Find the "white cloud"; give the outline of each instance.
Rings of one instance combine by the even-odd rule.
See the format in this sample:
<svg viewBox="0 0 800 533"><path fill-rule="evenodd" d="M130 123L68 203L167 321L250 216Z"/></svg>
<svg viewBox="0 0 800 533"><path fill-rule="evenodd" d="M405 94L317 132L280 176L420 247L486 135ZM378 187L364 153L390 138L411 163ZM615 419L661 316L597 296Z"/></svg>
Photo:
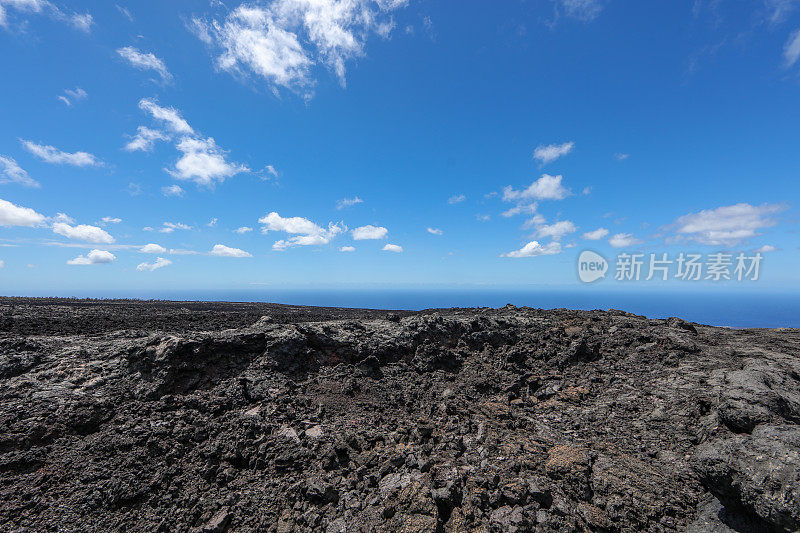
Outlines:
<svg viewBox="0 0 800 533"><path fill-rule="evenodd" d="M20 140L23 145L28 151L46 162L54 164L67 164L80 167L89 166L98 166L103 163L92 154L80 151L73 153L64 152L49 145L41 145L25 140Z"/></svg>
<svg viewBox="0 0 800 533"><path fill-rule="evenodd" d="M565 15L573 18L587 22L591 21L597 17L603 9L600 0L555 0Z"/></svg>
<svg viewBox="0 0 800 533"><path fill-rule="evenodd" d="M274 166L270 164L269 164L265 166L264 170L274 178L278 178L279 177L279 173L278 172Z"/></svg>
<svg viewBox="0 0 800 533"><path fill-rule="evenodd" d="M352 246L343 246L339 248L339 252L355 252L356 250L356 248Z"/></svg>
<svg viewBox="0 0 800 533"><path fill-rule="evenodd" d="M65 90L63 95L58 95L57 98L68 106L70 106L75 102L82 100L88 97L86 91L79 87L77 87L73 90L69 89Z"/></svg>
<svg viewBox="0 0 800 533"><path fill-rule="evenodd" d="M30 177L25 170L21 168L13 158L0 155L0 184L15 183L30 187L38 187L40 186L38 182Z"/></svg>
<svg viewBox="0 0 800 533"><path fill-rule="evenodd" d="M538 206L536 202L528 204L520 204L505 211L500 215L507 218L521 214L532 214L536 212Z"/></svg>
<svg viewBox="0 0 800 533"><path fill-rule="evenodd" d="M216 244L211 251L210 255L222 257L228 257L241 258L252 257L251 254L243 250L236 248L229 247L221 244Z"/></svg>
<svg viewBox="0 0 800 533"><path fill-rule="evenodd" d="M562 252L562 250L560 242L552 242L543 246L537 241L531 241L525 245L519 250L512 251L501 255L501 257L519 258L540 256L543 255L554 255Z"/></svg>
<svg viewBox="0 0 800 533"><path fill-rule="evenodd" d="M170 130L178 134L194 134L194 130L175 108L159 106L153 99L146 98L139 101L139 108L149 113L155 119L164 122Z"/></svg>
<svg viewBox="0 0 800 533"><path fill-rule="evenodd" d="M618 233L611 237L608 242L613 247L618 248L622 248L634 246L642 242L629 233Z"/></svg>
<svg viewBox="0 0 800 533"><path fill-rule="evenodd" d="M154 243L150 243L142 247L138 250L142 253L165 253L167 252L166 248Z"/></svg>
<svg viewBox="0 0 800 533"><path fill-rule="evenodd" d="M139 126L137 129L137 134L123 147L128 151L150 151L154 146L155 141L162 140L170 140L170 136L160 131L149 128L145 126Z"/></svg>
<svg viewBox="0 0 800 533"><path fill-rule="evenodd" d="M184 154L176 162L174 170L169 171L174 177L184 180L190 180L202 186L211 186L216 182L222 182L227 178L243 172L250 172L246 166L226 161L225 154L215 143L213 138L204 139L187 137L181 140L175 147Z"/></svg>
<svg viewBox="0 0 800 533"><path fill-rule="evenodd" d="M116 6L119 12L131 22L133 22L134 18L129 10L125 7L118 4Z"/></svg>
<svg viewBox="0 0 800 533"><path fill-rule="evenodd" d="M89 14L65 13L54 4L47 0L0 0L0 26L6 27L9 26L7 9L13 9L20 13L46 14L53 19L58 21L65 22L77 29L88 33L91 29L93 22L93 17Z"/></svg>
<svg viewBox="0 0 800 533"><path fill-rule="evenodd" d="M783 54L784 58L784 63L787 68L792 67L800 57L800 29L791 34L785 45Z"/></svg>
<svg viewBox="0 0 800 533"><path fill-rule="evenodd" d="M244 234L253 231L253 228L246 226L242 226L233 231L238 234Z"/></svg>
<svg viewBox="0 0 800 533"><path fill-rule="evenodd" d="M382 251L387 251L395 253L402 253L404 249L400 246L395 244L386 244L382 249Z"/></svg>
<svg viewBox="0 0 800 533"><path fill-rule="evenodd" d="M548 237L555 241L559 240L564 236L575 232L577 228L573 222L565 220L565 221L556 222L550 225L542 225L537 228L537 237L542 238Z"/></svg>
<svg viewBox="0 0 800 533"><path fill-rule="evenodd" d="M609 234L609 230L601 227L597 229L583 234L583 238L587 240L599 240L605 238Z"/></svg>
<svg viewBox="0 0 800 533"><path fill-rule="evenodd" d="M624 153L615 153L614 156L617 161L623 161L629 158L630 154Z"/></svg>
<svg viewBox="0 0 800 533"><path fill-rule="evenodd" d="M116 258L114 254L108 251L104 250L92 249L86 256L82 255L67 261L67 265L81 265L104 264L112 263Z"/></svg>
<svg viewBox="0 0 800 533"><path fill-rule="evenodd" d="M352 230L352 235L354 240L371 240L382 239L386 237L388 233L388 229L384 227L381 227L370 225L358 227Z"/></svg>
<svg viewBox="0 0 800 533"><path fill-rule="evenodd" d="M214 227L216 226L218 222L218 218L214 217L216 218L212 218L207 225L207 227Z"/></svg>
<svg viewBox="0 0 800 533"><path fill-rule="evenodd" d="M779 251L779 248L776 247L771 245L764 245L754 250L754 252L761 253L768 253L772 252Z"/></svg>
<svg viewBox="0 0 800 533"><path fill-rule="evenodd" d="M745 203L732 205L685 215L677 219L674 225L676 234L680 236L701 244L717 246L733 246L743 241L759 235L758 230L774 226L777 222L769 216L784 210L785 206L774 204L766 204L755 206Z"/></svg>
<svg viewBox="0 0 800 533"><path fill-rule="evenodd" d="M75 219L64 213L60 212L58 212L55 217L52 218L53 222L63 222L69 224L75 224Z"/></svg>
<svg viewBox="0 0 800 533"><path fill-rule="evenodd" d="M5 266L5 262L2 260L0 260L0 268L4 268ZM32 265L28 265L29 267Z"/></svg>
<svg viewBox="0 0 800 533"><path fill-rule="evenodd" d="M0 199L0 226L15 226L34 227L42 225L45 221L46 217L29 208L18 206L5 200Z"/></svg>
<svg viewBox="0 0 800 533"><path fill-rule="evenodd" d="M546 223L546 219L543 215L539 214L535 214L532 218L527 219L523 225L523 229L526 229L543 225Z"/></svg>
<svg viewBox="0 0 800 533"><path fill-rule="evenodd" d="M157 257L153 263L149 263L145 262L141 263L136 267L137 271L149 271L151 272L164 267L171 265L173 261L161 257Z"/></svg>
<svg viewBox="0 0 800 533"><path fill-rule="evenodd" d="M106 224L117 224L123 221L121 220L123 219L119 218L106 216L101 219L102 222Z"/></svg>
<svg viewBox="0 0 800 533"><path fill-rule="evenodd" d="M490 215L482 214L477 214L476 217L477 220L481 222L486 222L490 220L491 218L491 216Z"/></svg>
<svg viewBox="0 0 800 533"><path fill-rule="evenodd" d="M284 88L300 92L307 98L311 96L314 83L311 69L318 64L324 65L334 72L341 84L345 84L345 63L364 54L365 43L371 31L386 39L393 26L393 21L387 16L389 12L406 4L406 0L351 0L343 1L273 0L265 5L243 4L228 13L224 20L209 22L194 18L189 26L201 40L218 48L221 52L216 62L218 68L242 76L248 71L265 79L273 89Z"/></svg>
<svg viewBox="0 0 800 533"><path fill-rule="evenodd" d="M273 245L273 249L281 251L294 246L308 246L328 244L336 236L347 229L342 223L336 224L330 222L327 229L321 227L308 219L301 217L282 217L276 212L271 212L258 220L262 226L262 234L271 231L279 231L297 235L288 239L276 241Z"/></svg>
<svg viewBox="0 0 800 533"><path fill-rule="evenodd" d="M517 191L510 186L506 186L503 190L503 199L506 201L522 201L534 199L543 200L560 200L565 198L571 194L569 190L562 186L562 175L552 176L544 173L539 179L533 182L525 189Z"/></svg>
<svg viewBox="0 0 800 533"><path fill-rule="evenodd" d="M160 75L163 81L167 82L172 80L172 75L167 68L165 64L162 60L151 53L145 53L131 46L127 46L122 48L117 49L117 53L136 69L143 70L154 70Z"/></svg>
<svg viewBox="0 0 800 533"><path fill-rule="evenodd" d="M161 229L157 230L161 233L171 233L177 230L191 230L192 226L182 223L164 222Z"/></svg>
<svg viewBox="0 0 800 533"><path fill-rule="evenodd" d="M109 244L116 241L113 237L100 227L88 225L82 225L72 226L63 222L55 222L52 228L54 233L65 236L70 239L93 243L100 243Z"/></svg>
<svg viewBox="0 0 800 533"><path fill-rule="evenodd" d="M336 206L337 210L340 210L358 204L363 203L363 200L357 196L352 198L345 198L338 201Z"/></svg>
<svg viewBox="0 0 800 533"><path fill-rule="evenodd" d="M443 233L442 229L429 227L427 228L427 232L433 235L442 235Z"/></svg>
<svg viewBox="0 0 800 533"><path fill-rule="evenodd" d="M174 185L166 186L161 188L162 194L167 197L175 196L180 197L184 196L185 191L177 184L172 184Z"/></svg>
<svg viewBox="0 0 800 533"><path fill-rule="evenodd" d="M574 149L574 142L568 142L560 144L541 145L536 147L533 154L533 158L538 160L542 164L547 164L552 162L563 156L568 154Z"/></svg>
<svg viewBox="0 0 800 533"><path fill-rule="evenodd" d="M459 194L453 196L448 199L448 204L452 204L451 205L463 202L466 200L466 196L463 194Z"/></svg>

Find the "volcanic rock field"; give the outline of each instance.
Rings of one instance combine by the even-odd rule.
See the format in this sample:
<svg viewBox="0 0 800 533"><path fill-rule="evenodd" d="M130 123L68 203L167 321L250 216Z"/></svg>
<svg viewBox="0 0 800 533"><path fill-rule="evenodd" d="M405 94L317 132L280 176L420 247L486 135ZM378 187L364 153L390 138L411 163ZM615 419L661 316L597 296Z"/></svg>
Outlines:
<svg viewBox="0 0 800 533"><path fill-rule="evenodd" d="M549 532L706 531L723 532L800 531L800 330L735 330L688 323L677 318L653 320L619 311L544 310L514 307L397 312L288 306L267 304L2 298L0 302L0 531L249 532Z"/></svg>

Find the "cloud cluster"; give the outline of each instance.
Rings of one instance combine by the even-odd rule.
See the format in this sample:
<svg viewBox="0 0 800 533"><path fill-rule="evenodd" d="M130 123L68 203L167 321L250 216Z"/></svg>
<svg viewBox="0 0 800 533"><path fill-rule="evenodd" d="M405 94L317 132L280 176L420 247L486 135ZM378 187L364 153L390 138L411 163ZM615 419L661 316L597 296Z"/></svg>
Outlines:
<svg viewBox="0 0 800 533"><path fill-rule="evenodd" d="M161 130L140 126L136 134L124 147L129 151L148 151L152 149L156 141L175 141L175 148L181 154L172 168L166 171L177 179L194 182L200 186L211 187L237 174L251 171L247 166L227 161L227 152L220 148L212 137L205 138L197 134L176 108L160 106L155 100L146 98L139 101L139 107L166 128ZM162 188L162 193L166 196L181 196L184 192L178 185Z"/></svg>
<svg viewBox="0 0 800 533"><path fill-rule="evenodd" d="M722 246L734 246L748 239L760 235L759 230L771 227L777 223L771 216L784 210L786 206L775 204L766 204L755 206L745 203L736 204L688 214L678 218L673 225L677 236L705 245Z"/></svg>
<svg viewBox="0 0 800 533"><path fill-rule="evenodd" d="M132 66L140 70L153 70L161 77L162 81L167 82L171 81L173 77L162 60L151 53L145 53L131 46L127 46L122 48L117 49L117 53Z"/></svg>
<svg viewBox="0 0 800 533"><path fill-rule="evenodd" d="M559 175L553 176L544 173L539 179L531 183L527 188L520 190L516 190L511 186L506 186L503 190L503 200L508 201L545 200L562 200L572 193L562 185L563 176Z"/></svg>
<svg viewBox="0 0 800 533"><path fill-rule="evenodd" d="M93 155L89 153L81 151L70 153L62 151L52 146L39 144L26 140L20 140L24 148L37 157L48 163L55 164L66 164L80 167L91 166L99 166L103 163Z"/></svg>
<svg viewBox="0 0 800 533"><path fill-rule="evenodd" d="M365 226L358 227L352 230L352 235L354 240L376 240L385 238L388 233L388 229L380 226L367 225Z"/></svg>
<svg viewBox="0 0 800 533"><path fill-rule="evenodd" d="M371 33L387 38L394 25L389 13L406 4L408 0L271 0L262 5L248 3L231 10L224 19L207 21L195 17L189 26L201 40L218 49L220 53L216 62L219 69L238 75L253 74L264 79L274 91L283 88L302 93L306 98L311 97L314 84L312 69L316 64L324 65L334 72L341 84L345 84L346 62L364 54L366 41Z"/></svg>
<svg viewBox="0 0 800 533"><path fill-rule="evenodd" d="M574 147L574 142L564 142L566 143L559 144L541 145L536 147L533 154L533 158L537 160L542 164L548 164L570 153Z"/></svg>
<svg viewBox="0 0 800 533"><path fill-rule="evenodd" d="M79 240L85 242L103 244L110 244L116 242L113 237L100 227L88 225L82 225L72 226L64 222L55 222L52 227L53 232L73 240Z"/></svg>
<svg viewBox="0 0 800 533"><path fill-rule="evenodd" d="M223 257L244 258L252 257L251 254L241 249L229 247L221 244L216 244L209 253L213 256Z"/></svg>
<svg viewBox="0 0 800 533"><path fill-rule="evenodd" d="M502 254L501 257L520 258L532 257L546 255L553 255L561 253L562 249L560 242L552 242L546 245L542 245L537 241L534 240L524 245L521 249Z"/></svg>
<svg viewBox="0 0 800 533"><path fill-rule="evenodd" d="M111 263L117 258L114 254L108 251L104 250L92 249L86 256L80 255L72 259L67 261L67 265L82 265L105 264Z"/></svg>
<svg viewBox="0 0 800 533"><path fill-rule="evenodd" d="M327 244L337 235L341 234L346 229L342 223L329 223L328 228L323 228L305 217L282 217L276 212L271 212L257 220L262 226L262 233L266 234L271 231L284 232L295 236L286 239L282 239L273 243L273 249L280 251L296 246L306 246Z"/></svg>
<svg viewBox="0 0 800 533"><path fill-rule="evenodd" d="M25 170L21 168L13 158L0 155L0 184L15 183L30 187L38 187L40 186L38 182L30 177Z"/></svg>
<svg viewBox="0 0 800 533"><path fill-rule="evenodd" d="M81 31L88 33L91 29L93 22L93 18L91 14L67 13L63 11L50 1L46 0L0 0L0 26L6 27L9 25L8 10L13 9L19 13L44 14L55 20L62 21Z"/></svg>
<svg viewBox="0 0 800 533"><path fill-rule="evenodd" d="M143 262L136 266L137 271L147 271L151 272L161 268L163 268L172 264L171 260L160 257L157 257L155 261L151 263Z"/></svg>

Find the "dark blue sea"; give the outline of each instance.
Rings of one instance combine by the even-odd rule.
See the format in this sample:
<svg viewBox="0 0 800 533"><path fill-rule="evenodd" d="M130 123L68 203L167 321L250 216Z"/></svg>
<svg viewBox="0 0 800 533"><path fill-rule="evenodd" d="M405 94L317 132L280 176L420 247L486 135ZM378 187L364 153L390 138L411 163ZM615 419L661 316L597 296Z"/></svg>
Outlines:
<svg viewBox="0 0 800 533"><path fill-rule="evenodd" d="M587 310L598 309L618 309L653 318L665 318L676 316L698 323L736 328L757 327L789 327L800 328L800 292L712 292L664 291L649 293L637 291L600 292L593 290L551 290L463 289L281 289L257 288L248 290L161 291L131 294L123 293L91 293L61 294L57 296L218 301L263 302L316 306L409 310L455 307L499 307L509 304L545 309L562 308Z"/></svg>

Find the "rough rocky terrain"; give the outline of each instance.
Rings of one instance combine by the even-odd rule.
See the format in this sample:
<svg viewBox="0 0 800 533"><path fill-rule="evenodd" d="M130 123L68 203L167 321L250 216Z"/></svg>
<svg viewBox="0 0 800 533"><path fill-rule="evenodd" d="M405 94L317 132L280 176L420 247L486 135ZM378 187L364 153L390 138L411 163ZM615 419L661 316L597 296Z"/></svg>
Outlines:
<svg viewBox="0 0 800 533"><path fill-rule="evenodd" d="M618 311L539 310L524 308L434 310L414 313L308 308L259 304L3 299L0 307L0 531L386 532L603 531L800 531L800 330L732 330L687 323L678 319L652 320Z"/></svg>

